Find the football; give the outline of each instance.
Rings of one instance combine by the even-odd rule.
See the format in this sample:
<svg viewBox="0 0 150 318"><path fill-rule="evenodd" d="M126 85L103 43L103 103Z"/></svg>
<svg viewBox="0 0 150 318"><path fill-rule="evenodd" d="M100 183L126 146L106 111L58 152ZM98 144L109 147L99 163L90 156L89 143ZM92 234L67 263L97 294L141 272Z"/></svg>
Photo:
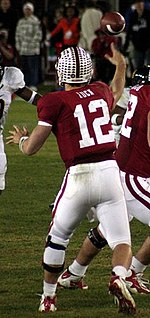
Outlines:
<svg viewBox="0 0 150 318"><path fill-rule="evenodd" d="M115 35L119 34L124 30L125 26L125 20L123 16L118 12L106 12L102 17L100 23L100 27L101 31L102 31L108 35Z"/></svg>

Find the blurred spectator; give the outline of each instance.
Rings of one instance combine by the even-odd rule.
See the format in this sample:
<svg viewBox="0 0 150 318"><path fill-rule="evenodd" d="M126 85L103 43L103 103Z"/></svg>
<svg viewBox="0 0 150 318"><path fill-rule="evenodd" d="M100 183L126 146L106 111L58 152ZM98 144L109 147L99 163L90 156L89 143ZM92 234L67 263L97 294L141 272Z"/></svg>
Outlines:
<svg viewBox="0 0 150 318"><path fill-rule="evenodd" d="M105 1L101 0L97 0L96 3L96 7L100 9L103 13L103 14L107 12L111 11L111 6L110 1L103 0Z"/></svg>
<svg viewBox="0 0 150 318"><path fill-rule="evenodd" d="M37 90L37 86L39 82L40 59L40 46L42 38L42 32L39 19L34 15L33 16L34 9L34 5L30 2L28 2L24 4L23 9L24 17L19 20L16 29L16 48L18 52L20 59L20 66L24 74L25 81L27 86L34 90Z"/></svg>
<svg viewBox="0 0 150 318"><path fill-rule="evenodd" d="M114 76L115 66L111 63L105 58L105 54L111 54L110 43L111 45L112 41L119 50L121 47L121 38L119 37L106 35L99 29L95 32L97 36L93 41L92 44L92 49L94 65L94 75L93 77L95 81L100 80L108 84L109 84L113 77Z"/></svg>
<svg viewBox="0 0 150 318"><path fill-rule="evenodd" d="M70 46L75 46L78 44L80 31L80 20L77 16L76 9L74 6L69 6L65 8L64 17L61 19L60 20L57 25L54 29L50 34L50 38L54 37L56 35L62 30L63 32L63 49L64 49Z"/></svg>
<svg viewBox="0 0 150 318"><path fill-rule="evenodd" d="M126 27L126 31L127 31L130 21L130 20L135 9L135 4L133 3L127 10L125 14ZM150 9L150 2L149 0L145 0L144 2L144 6L146 9Z"/></svg>
<svg viewBox="0 0 150 318"><path fill-rule="evenodd" d="M124 51L125 53L128 49L130 43L132 44L133 48L129 50L129 54L131 55L132 53L132 60L134 69L135 69L144 65L145 64L150 64L150 10L145 8L144 5L144 1L140 0L135 0L134 3L134 10L130 18L129 25L127 31L126 38L124 46Z"/></svg>
<svg viewBox="0 0 150 318"><path fill-rule="evenodd" d="M48 17L46 13L40 18L41 25L42 37L40 44L40 60L39 77L39 83L43 82L44 81L45 71L47 69L48 63L48 47L49 43L47 43L46 37L47 39L48 25Z"/></svg>
<svg viewBox="0 0 150 318"><path fill-rule="evenodd" d="M8 42L8 30L4 29L0 29L0 52L3 59L1 65L6 66L10 66L14 65L14 49Z"/></svg>
<svg viewBox="0 0 150 318"><path fill-rule="evenodd" d="M9 0L0 0L0 28L3 28L8 30L8 43L9 43L14 46L15 46L15 33L16 25L18 20L18 16L17 12L13 9L11 5L11 1Z"/></svg>
<svg viewBox="0 0 150 318"><path fill-rule="evenodd" d="M51 38L50 43L50 47L49 54L52 55L59 55L62 49L63 45L63 30L61 29L56 35ZM49 24L49 31L52 32L57 26L60 21L64 18L63 13L63 9L61 8L55 10L55 15L53 21L52 18Z"/></svg>
<svg viewBox="0 0 150 318"><path fill-rule="evenodd" d="M86 6L85 10L82 15L81 20L81 31L80 35L79 46L83 47L84 49L89 51L90 53L92 50L92 43L93 41L96 37L95 31L100 28L100 20L103 14L101 10L98 8L97 7L97 1L92 0L88 0Z"/></svg>

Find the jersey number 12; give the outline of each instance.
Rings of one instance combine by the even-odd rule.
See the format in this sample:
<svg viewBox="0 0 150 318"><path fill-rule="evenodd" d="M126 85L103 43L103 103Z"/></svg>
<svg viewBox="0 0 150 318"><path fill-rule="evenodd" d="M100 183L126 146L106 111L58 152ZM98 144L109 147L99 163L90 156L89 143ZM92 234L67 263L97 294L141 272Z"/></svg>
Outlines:
<svg viewBox="0 0 150 318"><path fill-rule="evenodd" d="M76 105L74 113L74 117L78 119L78 120L80 131L82 138L79 142L80 146L80 148L84 148L86 147L93 146L97 143L98 144L102 144L112 142L114 141L114 134L113 129L109 130L107 134L103 134L101 127L108 124L110 120L110 117L107 104L103 99L98 99L100 100L96 100L89 102L88 107L89 113L96 113L98 108L102 109L103 116L95 118L92 123L93 130L95 135L95 139L91 137L89 132L86 118L82 104L80 104ZM96 138L96 143L95 141Z"/></svg>

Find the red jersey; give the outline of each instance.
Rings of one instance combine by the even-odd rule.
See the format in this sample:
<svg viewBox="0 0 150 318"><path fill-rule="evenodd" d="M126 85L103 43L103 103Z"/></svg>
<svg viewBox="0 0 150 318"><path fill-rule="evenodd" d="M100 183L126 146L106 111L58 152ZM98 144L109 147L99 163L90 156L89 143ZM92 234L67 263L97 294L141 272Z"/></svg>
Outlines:
<svg viewBox="0 0 150 318"><path fill-rule="evenodd" d="M96 162L105 160L114 159L113 155L115 148L114 132L111 126L109 110L112 110L113 100L113 95L109 87L105 83L97 82L77 89L74 89L70 91L65 91L49 93L42 97L38 102L37 109L39 121L45 122L52 125L52 131L56 137L61 157L67 168L80 163L85 163Z"/></svg>
<svg viewBox="0 0 150 318"><path fill-rule="evenodd" d="M111 52L110 45L112 42L117 46L118 43L119 45L119 37L106 35L107 34L100 34L100 36L99 36L93 40L92 45L93 54L99 57L100 58L104 58L104 55L107 54L111 55L112 54Z"/></svg>
<svg viewBox="0 0 150 318"><path fill-rule="evenodd" d="M150 85L145 85L141 86L136 86L132 88L130 92L131 96L128 105L127 111L124 118L121 130L121 136L119 145L118 149L116 153L116 158L120 169L125 172L133 175L140 176L146 178L150 177L150 148L148 144L147 137L147 116L150 109Z"/></svg>
<svg viewBox="0 0 150 318"><path fill-rule="evenodd" d="M79 32L79 27L80 19L75 17L70 20L72 21L70 21L66 18L62 18L60 21L57 25L55 29L51 32L51 33L52 38L54 36L62 30L63 32L63 44L68 46L77 45L79 40L80 30Z"/></svg>

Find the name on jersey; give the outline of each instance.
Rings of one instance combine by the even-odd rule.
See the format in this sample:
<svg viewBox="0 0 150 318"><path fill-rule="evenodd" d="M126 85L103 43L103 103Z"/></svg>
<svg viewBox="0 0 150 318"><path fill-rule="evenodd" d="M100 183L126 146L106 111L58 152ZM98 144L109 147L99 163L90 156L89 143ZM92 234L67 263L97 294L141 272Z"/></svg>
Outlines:
<svg viewBox="0 0 150 318"><path fill-rule="evenodd" d="M76 93L80 98L84 98L94 95L94 93L89 89L79 92L76 92Z"/></svg>

